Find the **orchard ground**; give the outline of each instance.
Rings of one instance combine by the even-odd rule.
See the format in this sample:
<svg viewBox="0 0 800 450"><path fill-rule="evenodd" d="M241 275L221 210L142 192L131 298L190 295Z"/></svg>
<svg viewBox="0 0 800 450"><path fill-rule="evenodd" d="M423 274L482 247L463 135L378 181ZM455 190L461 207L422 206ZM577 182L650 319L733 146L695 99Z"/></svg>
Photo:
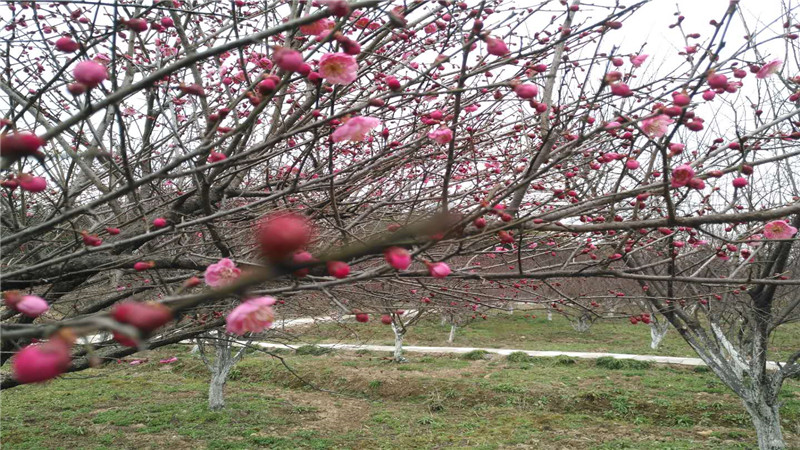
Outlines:
<svg viewBox="0 0 800 450"><path fill-rule="evenodd" d="M207 411L208 370L188 346L173 346L136 355L149 361L140 365L116 364L68 375L47 384L16 387L2 394L2 445L9 449L64 448L104 448L241 449L264 448L617 448L753 448L756 434L740 401L708 369L645 364L637 361L585 361L566 358L531 358L517 353L508 357L476 353L459 356L411 354L408 365L389 362L387 353L333 352L311 346L280 354L302 379L325 391L316 390L287 371L277 358L254 352L235 367L226 390L227 408L218 412ZM649 352L649 328L612 321L596 323L588 333L577 333L560 316L551 321L501 314L459 329L454 345L512 346L535 349ZM783 431L790 447L800 447L800 381L788 380L780 394ZM370 324L327 325L305 330L327 340L355 341L351 333L385 344L391 337L387 326ZM431 320L410 330L407 342L443 344L449 328ZM800 338L794 325L772 343L779 353ZM671 330L661 354L690 355ZM177 355L175 364L159 364L159 359Z"/></svg>

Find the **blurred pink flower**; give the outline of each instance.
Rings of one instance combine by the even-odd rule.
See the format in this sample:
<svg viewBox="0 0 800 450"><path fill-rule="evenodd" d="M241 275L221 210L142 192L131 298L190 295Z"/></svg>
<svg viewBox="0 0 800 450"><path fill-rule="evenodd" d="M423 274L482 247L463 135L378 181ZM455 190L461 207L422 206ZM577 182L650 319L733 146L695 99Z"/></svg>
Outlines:
<svg viewBox="0 0 800 450"><path fill-rule="evenodd" d="M271 306L275 304L276 300L271 297L260 297L246 300L227 315L226 319L226 330L231 333L239 335L243 335L247 332L260 332L270 327L274 321L274 312Z"/></svg>
<svg viewBox="0 0 800 450"><path fill-rule="evenodd" d="M306 35L312 35L317 36L333 28L335 24L331 19L324 18L307 25L300 26L300 32Z"/></svg>
<svg viewBox="0 0 800 450"><path fill-rule="evenodd" d="M46 342L26 346L14 356L12 364L12 372L15 379L21 383L31 383L42 382L54 378L62 373L70 366L70 351L69 344L60 339L53 339Z"/></svg>
<svg viewBox="0 0 800 450"><path fill-rule="evenodd" d="M777 220L770 222L765 225L763 234L766 239L789 239L797 233L797 228L791 226L784 220Z"/></svg>
<svg viewBox="0 0 800 450"><path fill-rule="evenodd" d="M14 306L17 311L29 317L37 317L45 312L49 310L49 304L43 299L34 295L24 295Z"/></svg>
<svg viewBox="0 0 800 450"><path fill-rule="evenodd" d="M649 55L645 54L641 54L637 55L632 55L630 56L630 60L633 66L635 67L639 67L642 65Z"/></svg>
<svg viewBox="0 0 800 450"><path fill-rule="evenodd" d="M217 287L225 285L238 278L241 274L241 270L237 268L234 262L227 258L223 258L217 263L209 265L206 270L204 276L206 284L212 287Z"/></svg>
<svg viewBox="0 0 800 450"><path fill-rule="evenodd" d="M452 140L453 136L452 130L448 128L439 128L428 133L428 137L441 145L446 144Z"/></svg>
<svg viewBox="0 0 800 450"><path fill-rule="evenodd" d="M763 79L777 73L781 70L783 64L783 60L776 59L766 64L760 68L756 74L756 78Z"/></svg>
<svg viewBox="0 0 800 450"><path fill-rule="evenodd" d="M163 359L162 358L159 362L163 364L169 364L177 361L178 359L177 357L173 356L174 357Z"/></svg>
<svg viewBox="0 0 800 450"><path fill-rule="evenodd" d="M321 57L319 65L319 74L327 81L332 84L346 85L351 83L357 79L358 65L354 57L345 53L327 53Z"/></svg>
<svg viewBox="0 0 800 450"><path fill-rule="evenodd" d="M409 252L405 249L401 247L389 247L384 251L385 258L388 264L397 270L406 270L410 266L411 262L411 256Z"/></svg>
<svg viewBox="0 0 800 450"><path fill-rule="evenodd" d="M364 140L367 133L382 123L379 119L372 117L357 116L350 119L334 131L332 138L333 142L338 142L346 140L358 142Z"/></svg>
<svg viewBox="0 0 800 450"><path fill-rule="evenodd" d="M509 50L506 44L502 40L495 38L490 37L486 38L487 50L490 55L499 56L503 56L509 53Z"/></svg>
<svg viewBox="0 0 800 450"><path fill-rule="evenodd" d="M695 175L695 171L687 164L677 166L672 172L671 185L674 188L686 186Z"/></svg>
<svg viewBox="0 0 800 450"><path fill-rule="evenodd" d="M652 137L662 137L667 133L669 125L675 122L670 117L664 114L659 115L642 120L642 130L648 135Z"/></svg>
<svg viewBox="0 0 800 450"><path fill-rule="evenodd" d="M451 272L450 267L446 263L442 262L435 263L427 263L430 275L435 278L441 279L447 277Z"/></svg>

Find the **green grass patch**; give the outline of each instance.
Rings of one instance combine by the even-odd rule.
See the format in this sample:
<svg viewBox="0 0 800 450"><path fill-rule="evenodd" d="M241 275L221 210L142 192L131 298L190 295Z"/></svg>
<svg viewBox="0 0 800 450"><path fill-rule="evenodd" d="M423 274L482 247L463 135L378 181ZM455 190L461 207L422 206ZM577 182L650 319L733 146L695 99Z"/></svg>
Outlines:
<svg viewBox="0 0 800 450"><path fill-rule="evenodd" d="M468 352L461 355L461 359L469 361L473 361L482 360L486 359L490 352L483 350L474 350L469 352Z"/></svg>
<svg viewBox="0 0 800 450"><path fill-rule="evenodd" d="M600 357L595 360L596 366L613 370L644 370L652 367L652 363L648 361L643 361L627 359L619 359L611 357Z"/></svg>

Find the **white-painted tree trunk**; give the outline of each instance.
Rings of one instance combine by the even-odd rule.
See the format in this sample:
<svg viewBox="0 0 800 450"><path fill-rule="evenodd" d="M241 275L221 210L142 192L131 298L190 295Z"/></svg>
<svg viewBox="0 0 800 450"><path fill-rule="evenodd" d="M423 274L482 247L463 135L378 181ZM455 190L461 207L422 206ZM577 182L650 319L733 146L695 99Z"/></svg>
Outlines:
<svg viewBox="0 0 800 450"><path fill-rule="evenodd" d="M227 380L232 368L244 355L246 346L242 347L234 356L232 341L220 332L215 332L216 338L212 340L215 351L215 357L213 361L209 361L204 352L203 342L199 338L197 348L204 362L211 372L211 378L209 386L208 401L209 410L219 410L225 407L224 390Z"/></svg>
<svg viewBox="0 0 800 450"><path fill-rule="evenodd" d="M405 331L396 326L393 322L392 325L392 329L394 333L395 337L394 361L400 363L408 361L403 355L403 343Z"/></svg>
<svg viewBox="0 0 800 450"><path fill-rule="evenodd" d="M453 343L454 341L455 336L457 327L455 324L451 324L451 327L448 338L448 343Z"/></svg>
<svg viewBox="0 0 800 450"><path fill-rule="evenodd" d="M216 372L212 374L209 387L208 404L210 410L219 410L225 407L224 393L224 389L227 379L228 373Z"/></svg>
<svg viewBox="0 0 800 450"><path fill-rule="evenodd" d="M547 317L546 317L548 321L552 321L552 311L549 307L547 310Z"/></svg>
<svg viewBox="0 0 800 450"><path fill-rule="evenodd" d="M779 410L778 405L768 405L765 401L751 402L744 401L744 404L750 415L757 433L758 444L760 450L781 450L787 448L781 430Z"/></svg>
<svg viewBox="0 0 800 450"><path fill-rule="evenodd" d="M669 327L669 323L665 320L661 321L654 320L649 324L650 328L651 336L651 349L655 350L659 348L660 344L664 338L668 331Z"/></svg>

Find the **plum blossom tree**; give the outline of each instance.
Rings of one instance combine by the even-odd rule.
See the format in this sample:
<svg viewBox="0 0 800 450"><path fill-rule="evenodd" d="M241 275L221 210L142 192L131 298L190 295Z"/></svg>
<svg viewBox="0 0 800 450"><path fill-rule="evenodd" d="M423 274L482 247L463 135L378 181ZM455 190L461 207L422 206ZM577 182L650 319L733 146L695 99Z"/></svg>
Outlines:
<svg viewBox="0 0 800 450"><path fill-rule="evenodd" d="M400 309L384 295L350 299L344 294L374 283L434 291L433 307L456 301L487 308L519 300L591 321L614 296L644 302L666 318L726 385L742 399L755 424L761 448L784 448L777 397L783 381L800 373L800 351L771 366L769 338L779 326L798 319L795 234L800 214L797 185L799 88L796 7L786 7L779 21L757 26L733 1L695 31L680 11L663 27L680 46L657 54L625 31L649 2L610 6L561 1L246 1L193 3L174 0L126 3L10 2L3 33L1 172L2 336L3 388L46 380L141 351L193 339L225 326L234 334L264 331L277 315L358 311L360 321ZM614 281L613 293L563 292L567 280ZM500 244L507 250L498 261L487 256ZM737 44L731 30L743 28L746 38ZM75 339L110 332L109 339Z"/></svg>

